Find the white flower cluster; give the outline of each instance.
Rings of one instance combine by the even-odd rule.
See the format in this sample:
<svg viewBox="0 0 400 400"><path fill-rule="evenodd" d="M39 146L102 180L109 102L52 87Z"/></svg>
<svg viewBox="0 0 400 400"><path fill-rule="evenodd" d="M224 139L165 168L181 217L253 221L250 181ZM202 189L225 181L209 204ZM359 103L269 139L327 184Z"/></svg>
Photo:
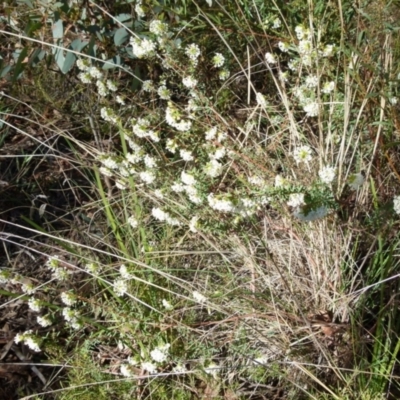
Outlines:
<svg viewBox="0 0 400 400"><path fill-rule="evenodd" d="M65 305L70 306L74 305L77 301L76 296L71 292L62 292L60 296L61 298L61 300Z"/></svg>
<svg viewBox="0 0 400 400"><path fill-rule="evenodd" d="M157 208L156 207L152 209L152 216L159 221L164 222L165 222L170 225L175 226L179 226L181 225L180 221L175 218L171 217L169 213L162 210L163 209Z"/></svg>
<svg viewBox="0 0 400 400"><path fill-rule="evenodd" d="M139 118L137 119L133 119L131 120L133 133L138 137L141 138L150 138L152 141L157 142L160 140L158 132L150 128L152 123L148 120L150 119L143 118Z"/></svg>
<svg viewBox="0 0 400 400"><path fill-rule="evenodd" d="M186 132L190 130L192 125L192 122L188 120L184 120L180 111L171 103L169 103L166 109L166 121L169 125L182 132Z"/></svg>
<svg viewBox="0 0 400 400"><path fill-rule="evenodd" d="M66 307L64 308L63 309L62 314L64 318L70 325L73 329L80 329L83 325L79 311L69 308L71 307Z"/></svg>
<svg viewBox="0 0 400 400"><path fill-rule="evenodd" d="M304 193L292 193L291 195L290 193L289 202L288 200L287 204L292 207L297 207L304 204L305 203L304 196L305 196Z"/></svg>
<svg viewBox="0 0 400 400"><path fill-rule="evenodd" d="M183 84L186 88L193 89L195 88L198 82L198 81L191 76L186 76L188 77L184 77L182 81Z"/></svg>
<svg viewBox="0 0 400 400"><path fill-rule="evenodd" d="M318 174L322 182L328 184L332 183L335 178L336 174L336 169L327 165L320 170Z"/></svg>
<svg viewBox="0 0 400 400"><path fill-rule="evenodd" d="M215 140L221 143L222 142L226 139L227 135L225 132L223 132L219 131L217 127L212 127L214 128L211 128L205 132L205 138L208 142L209 141Z"/></svg>
<svg viewBox="0 0 400 400"><path fill-rule="evenodd" d="M310 147L308 146L300 146L293 151L293 156L297 164L301 163L302 162L307 163L311 161L312 159L312 151Z"/></svg>
<svg viewBox="0 0 400 400"><path fill-rule="evenodd" d="M211 208L218 211L226 213L230 212L234 212L236 209L234 205L230 199L226 197L221 196L215 197L213 193L210 193L207 198L208 203Z"/></svg>
<svg viewBox="0 0 400 400"><path fill-rule="evenodd" d="M31 310L35 312L40 312L41 308L41 301L38 299L31 297L28 301L28 305Z"/></svg>
<svg viewBox="0 0 400 400"><path fill-rule="evenodd" d="M46 264L51 271L53 272L52 276L57 280L58 280L62 281L67 279L69 275L68 270L65 268L60 266L60 261L58 256L50 256Z"/></svg>
<svg viewBox="0 0 400 400"><path fill-rule="evenodd" d="M153 349L150 353L151 358L157 363L161 363L166 361L168 359L169 353L170 344L167 344L156 347L154 350Z"/></svg>
<svg viewBox="0 0 400 400"><path fill-rule="evenodd" d="M52 325L52 321L50 317L48 316L38 316L37 318L37 322L40 326L45 327L47 327Z"/></svg>
<svg viewBox="0 0 400 400"><path fill-rule="evenodd" d="M198 59L201 53L198 45L194 43L188 45L185 50L186 55L188 56L191 61L193 65L197 65Z"/></svg>
<svg viewBox="0 0 400 400"><path fill-rule="evenodd" d="M134 55L135 56L140 59L145 58L149 58L154 55L154 52L156 48L156 43L149 39L145 38L142 39L134 37L130 37L130 44L132 47L132 51Z"/></svg>
<svg viewBox="0 0 400 400"><path fill-rule="evenodd" d="M14 342L17 344L21 342L22 342L26 345L32 350L36 352L42 351L40 349L41 340L37 337L37 336L33 334L32 330L28 330L22 334L17 334L14 338Z"/></svg>
<svg viewBox="0 0 400 400"><path fill-rule="evenodd" d="M123 297L127 292L128 290L127 283L125 279L118 279L114 281L113 287L115 295L119 297Z"/></svg>
<svg viewBox="0 0 400 400"><path fill-rule="evenodd" d="M216 68L219 68L223 66L225 62L225 60L224 56L220 53L215 53L215 54L212 59L213 66Z"/></svg>
<svg viewBox="0 0 400 400"><path fill-rule="evenodd" d="M168 25L165 23L159 20L154 20L150 23L149 27L149 31L154 34L158 36L163 36L167 35L168 31Z"/></svg>

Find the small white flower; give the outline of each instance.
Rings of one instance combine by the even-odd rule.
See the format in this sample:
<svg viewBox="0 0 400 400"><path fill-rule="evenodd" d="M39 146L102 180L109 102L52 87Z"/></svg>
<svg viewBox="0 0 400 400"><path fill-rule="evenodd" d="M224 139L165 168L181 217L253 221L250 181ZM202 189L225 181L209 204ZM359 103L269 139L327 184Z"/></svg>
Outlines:
<svg viewBox="0 0 400 400"><path fill-rule="evenodd" d="M225 60L224 56L220 53L215 53L214 58L213 56L212 60L214 67L219 68L217 67L222 67L225 61Z"/></svg>
<svg viewBox="0 0 400 400"><path fill-rule="evenodd" d="M189 222L189 228L191 232L196 233L198 232L198 223L199 217L195 216L194 217L193 216Z"/></svg>
<svg viewBox="0 0 400 400"><path fill-rule="evenodd" d="M290 206L293 207L297 207L304 204L304 193L293 193L291 195L290 193L289 201L286 203Z"/></svg>
<svg viewBox="0 0 400 400"><path fill-rule="evenodd" d="M275 55L271 54L273 53L267 52L265 55L266 62L269 64L273 64L277 63L277 59L276 59Z"/></svg>
<svg viewBox="0 0 400 400"><path fill-rule="evenodd" d="M319 112L319 104L316 102L309 102L303 106L303 110L305 111L307 116L312 117L314 117L318 116Z"/></svg>
<svg viewBox="0 0 400 400"><path fill-rule="evenodd" d="M85 265L85 270L92 274L98 274L96 273L100 272L101 268L99 265L99 264L93 262Z"/></svg>
<svg viewBox="0 0 400 400"><path fill-rule="evenodd" d="M194 158L192 154L192 152L187 150L181 149L180 152L180 156L181 156L183 160L188 162L194 160Z"/></svg>
<svg viewBox="0 0 400 400"><path fill-rule="evenodd" d="M167 310L171 310L173 307L170 302L169 302L165 299L163 299L162 302L163 307Z"/></svg>
<svg viewBox="0 0 400 400"><path fill-rule="evenodd" d="M182 82L184 86L190 89L191 89L195 88L198 82L198 81L191 76L186 76L188 77L183 78Z"/></svg>
<svg viewBox="0 0 400 400"><path fill-rule="evenodd" d="M168 213L165 212L159 208L153 208L151 213L154 218L160 221L165 221L168 217Z"/></svg>
<svg viewBox="0 0 400 400"><path fill-rule="evenodd" d="M193 291L192 295L195 301L201 304L205 303L207 300L207 298L203 295L197 291Z"/></svg>
<svg viewBox="0 0 400 400"><path fill-rule="evenodd" d="M171 370L175 373L182 373L187 372L187 371L186 367L182 364L178 363L180 364L178 364Z"/></svg>
<svg viewBox="0 0 400 400"><path fill-rule="evenodd" d="M96 83L97 88L98 90L98 94L103 97L106 97L108 94L108 90L106 86L102 81L98 80Z"/></svg>
<svg viewBox="0 0 400 400"><path fill-rule="evenodd" d="M61 300L65 305L70 306L74 305L77 301L76 297L73 293L69 292L62 292L61 295Z"/></svg>
<svg viewBox="0 0 400 400"><path fill-rule="evenodd" d="M335 178L336 173L336 169L332 167L326 166L319 171L319 176L322 182L327 183L325 184L330 184Z"/></svg>
<svg viewBox="0 0 400 400"><path fill-rule="evenodd" d="M279 71L278 75L280 80L284 83L288 82L289 73L288 71L282 72L283 71Z"/></svg>
<svg viewBox="0 0 400 400"><path fill-rule="evenodd" d="M116 101L118 104L125 105L125 100L119 95L116 96Z"/></svg>
<svg viewBox="0 0 400 400"><path fill-rule="evenodd" d="M130 43L132 47L132 51L135 56L140 59L143 58L147 58L152 56L156 47L156 43L153 42L153 41L146 38L142 39L136 38L131 37L130 42Z"/></svg>
<svg viewBox="0 0 400 400"><path fill-rule="evenodd" d="M164 197L164 195L161 189L156 189L154 192L154 196L158 198L159 199L163 199Z"/></svg>
<svg viewBox="0 0 400 400"><path fill-rule="evenodd" d="M398 98L396 97L391 97L390 96L389 101L391 105L396 105L398 102Z"/></svg>
<svg viewBox="0 0 400 400"><path fill-rule="evenodd" d="M158 88L157 93L162 100L170 100L171 96L171 91L164 85L162 85Z"/></svg>
<svg viewBox="0 0 400 400"><path fill-rule="evenodd" d="M218 160L222 158L226 155L226 151L225 147L221 147L215 151L215 153L210 155L210 159L213 160Z"/></svg>
<svg viewBox="0 0 400 400"><path fill-rule="evenodd" d="M329 57L333 54L334 50L334 45L330 44L326 45L323 49L322 54L324 57Z"/></svg>
<svg viewBox="0 0 400 400"><path fill-rule="evenodd" d="M283 52L288 52L289 48L289 44L285 42L279 41L278 44L279 49Z"/></svg>
<svg viewBox="0 0 400 400"><path fill-rule="evenodd" d="M34 335L30 333L25 333L25 337L24 342L30 349L36 352L40 352L40 339Z"/></svg>
<svg viewBox="0 0 400 400"><path fill-rule="evenodd" d="M131 227L135 229L136 228L138 227L138 223L137 219L133 216L130 216L127 220L127 221Z"/></svg>
<svg viewBox="0 0 400 400"><path fill-rule="evenodd" d="M130 279L132 278L132 274L129 273L128 269L125 264L122 264L120 267L119 272L122 278L125 279Z"/></svg>
<svg viewBox="0 0 400 400"><path fill-rule="evenodd" d="M310 147L308 146L301 146L297 148L296 148L293 153L293 156L297 164L301 162L303 162L307 163L312 160L312 151Z"/></svg>
<svg viewBox="0 0 400 400"><path fill-rule="evenodd" d="M200 55L200 49L198 45L193 43L189 45L188 45L185 51L186 55L195 63L197 62L197 59Z"/></svg>
<svg viewBox="0 0 400 400"><path fill-rule="evenodd" d="M91 83L92 79L92 77L89 72L82 72L78 74L78 79L80 79L82 83L88 84Z"/></svg>
<svg viewBox="0 0 400 400"><path fill-rule="evenodd" d="M32 311L39 312L41 309L41 303L39 299L34 299L36 298L31 297L28 302L29 307Z"/></svg>
<svg viewBox="0 0 400 400"><path fill-rule="evenodd" d="M267 102L263 94L259 93L257 93L256 96L256 100L258 105L264 108L268 107L267 106Z"/></svg>
<svg viewBox="0 0 400 400"><path fill-rule="evenodd" d="M223 165L215 159L212 159L205 165L204 170L206 174L212 178L215 178L221 175L223 171Z"/></svg>
<svg viewBox="0 0 400 400"><path fill-rule="evenodd" d="M154 85L152 81L150 80L144 80L142 84L142 90L147 92L151 92L154 91Z"/></svg>
<svg viewBox="0 0 400 400"><path fill-rule="evenodd" d="M90 67L88 70L89 74L94 78L99 80L102 79L103 75L100 70L96 67Z"/></svg>
<svg viewBox="0 0 400 400"><path fill-rule="evenodd" d="M106 83L107 88L111 91L114 92L118 90L117 84L113 81L111 80L107 80Z"/></svg>
<svg viewBox="0 0 400 400"><path fill-rule="evenodd" d="M165 23L159 20L154 20L150 23L149 28L150 32L154 33L156 35L160 36L164 35L168 33L168 25Z"/></svg>
<svg viewBox="0 0 400 400"><path fill-rule="evenodd" d="M77 63L77 67L82 71L86 71L91 68L90 60L86 59L78 59L76 65Z"/></svg>
<svg viewBox="0 0 400 400"><path fill-rule="evenodd" d="M35 293L36 289L32 282L26 282L22 284L21 288L23 292L30 295L34 293ZM0 284L2 281L2 277L0 272Z"/></svg>
<svg viewBox="0 0 400 400"><path fill-rule="evenodd" d="M67 322L72 322L77 321L80 317L80 313L76 310L70 308L70 307L67 307L63 308L62 314L64 318Z"/></svg>
<svg viewBox="0 0 400 400"><path fill-rule="evenodd" d="M218 76L221 81L224 81L228 79L230 75L230 71L226 69L222 69L224 70L219 71Z"/></svg>
<svg viewBox="0 0 400 400"><path fill-rule="evenodd" d="M146 15L143 7L141 3L137 3L135 6L135 11L138 17L140 18L144 18Z"/></svg>
<svg viewBox="0 0 400 400"><path fill-rule="evenodd" d="M158 363L161 363L167 360L168 356L168 354L167 352L160 349L161 348L156 348L150 352L150 355L153 360Z"/></svg>
<svg viewBox="0 0 400 400"><path fill-rule="evenodd" d="M313 88L317 87L319 81L318 77L314 75L309 75L311 76L307 76L305 80L305 86L309 88Z"/></svg>
<svg viewBox="0 0 400 400"><path fill-rule="evenodd" d="M152 168L156 167L157 163L156 159L154 157L147 155L146 155L143 160L147 168Z"/></svg>
<svg viewBox="0 0 400 400"><path fill-rule="evenodd" d="M37 322L40 326L45 327L51 326L52 324L52 320L47 316L38 316L37 318Z"/></svg>
<svg viewBox="0 0 400 400"><path fill-rule="evenodd" d="M157 368L156 364L155 364L151 362L143 362L141 365L142 369L150 373L151 374L153 374L157 372Z"/></svg>
<svg viewBox="0 0 400 400"><path fill-rule="evenodd" d="M154 182L156 178L155 174L149 171L144 171L139 173L139 176L142 181L147 184L150 184Z"/></svg>
<svg viewBox="0 0 400 400"><path fill-rule="evenodd" d="M355 173L357 174L352 174L348 179L348 183L350 187L354 190L356 190L360 188L364 183L365 179L364 175L361 173Z"/></svg>
<svg viewBox="0 0 400 400"><path fill-rule="evenodd" d="M259 187L263 187L265 185L265 181L261 178L257 176L252 176L248 178L249 183L253 184L254 185Z"/></svg>
<svg viewBox="0 0 400 400"><path fill-rule="evenodd" d="M335 82L333 81L328 82L324 83L323 88L322 86L321 92L327 94L331 93L334 90L335 86Z"/></svg>
<svg viewBox="0 0 400 400"><path fill-rule="evenodd" d="M187 185L192 186L196 184L196 180L194 176L191 174L184 171L182 171L181 175L181 179L184 184Z"/></svg>
<svg viewBox="0 0 400 400"><path fill-rule="evenodd" d="M279 18L275 18L272 22L272 27L273 29L277 29L281 27L282 24L280 19Z"/></svg>
<svg viewBox="0 0 400 400"><path fill-rule="evenodd" d="M395 212L400 215L400 196L395 196L393 199L393 207Z"/></svg>
<svg viewBox="0 0 400 400"><path fill-rule="evenodd" d="M132 368L133 367L128 364L122 364L120 368L120 371L122 375L126 377L130 377L134 375L134 372Z"/></svg>
<svg viewBox="0 0 400 400"><path fill-rule="evenodd" d="M220 369L218 364L214 362L212 362L205 368L204 369L204 370L207 374L212 375L215 380L218 377L219 373L219 369Z"/></svg>
<svg viewBox="0 0 400 400"><path fill-rule="evenodd" d="M122 279L119 279L113 282L115 283L113 284L114 288L114 291L117 297L122 297L127 293L127 289L128 290L126 281Z"/></svg>

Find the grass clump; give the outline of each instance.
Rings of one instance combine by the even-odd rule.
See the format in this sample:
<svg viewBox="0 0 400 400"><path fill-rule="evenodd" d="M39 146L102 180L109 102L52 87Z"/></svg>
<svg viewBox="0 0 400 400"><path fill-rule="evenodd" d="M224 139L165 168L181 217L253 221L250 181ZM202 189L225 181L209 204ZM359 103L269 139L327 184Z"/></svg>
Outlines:
<svg viewBox="0 0 400 400"><path fill-rule="evenodd" d="M29 323L19 329L14 341L65 367L61 380L54 379L42 396L69 398L248 398L317 399L386 398L397 391L398 328L396 323L398 186L395 164L398 72L394 58L398 44L391 15L399 11L396 4L385 4L379 20L369 23L373 8L355 9L344 3L294 2L290 6L276 2L167 2L136 2L128 12L135 17L135 24L119 9L92 2L85 6L105 29L90 37L91 48L78 54L75 68L64 77L74 84L64 99L44 85L52 75L35 77L37 96L55 100L54 115L70 114L66 128L35 114L35 105L29 106L29 122L41 130L41 136L17 128L9 111L2 112L7 133L16 131L33 139L20 163L14 159L4 171L7 182L21 191L27 180L13 180L12 171L33 176L30 192L36 196L32 204L20 197L21 212L7 225L7 259L1 273L4 297L22 296ZM41 274L16 262L13 248L28 249ZM42 163L50 163L44 173L57 165L60 171L49 184L34 174ZM6 92L1 99L5 110L23 104ZM120 68L110 69L108 60L120 51ZM90 29L76 22L76 30L84 40ZM70 18L77 6L74 1L60 18ZM69 102L74 97L81 103L79 109Z"/></svg>

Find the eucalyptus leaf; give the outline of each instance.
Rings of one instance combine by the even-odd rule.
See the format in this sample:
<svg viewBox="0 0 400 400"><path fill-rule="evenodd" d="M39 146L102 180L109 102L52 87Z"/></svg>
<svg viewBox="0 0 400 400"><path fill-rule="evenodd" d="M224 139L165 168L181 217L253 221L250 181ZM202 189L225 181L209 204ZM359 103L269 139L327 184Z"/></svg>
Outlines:
<svg viewBox="0 0 400 400"><path fill-rule="evenodd" d="M116 30L114 37L114 41L115 45L119 46L123 44L127 39L129 35L128 31L124 28L120 28Z"/></svg>
<svg viewBox="0 0 400 400"><path fill-rule="evenodd" d="M62 39L64 34L63 26L63 22L60 18L58 21L53 24L53 38L56 39Z"/></svg>
<svg viewBox="0 0 400 400"><path fill-rule="evenodd" d="M66 57L65 55L64 63L61 69L61 71L65 74L69 72L73 66L76 60L76 55L70 52L67 52Z"/></svg>
<svg viewBox="0 0 400 400"><path fill-rule="evenodd" d="M71 43L71 47L74 51L81 52L84 47L90 42L86 41L81 41L83 40L79 39L80 38L76 39Z"/></svg>
<svg viewBox="0 0 400 400"><path fill-rule="evenodd" d="M121 23L122 23L132 20L132 15L126 13L122 13L115 17L115 19Z"/></svg>
<svg viewBox="0 0 400 400"><path fill-rule="evenodd" d="M118 55L108 60L103 64L103 69L106 70L114 68L121 65L121 61L122 61L120 56Z"/></svg>

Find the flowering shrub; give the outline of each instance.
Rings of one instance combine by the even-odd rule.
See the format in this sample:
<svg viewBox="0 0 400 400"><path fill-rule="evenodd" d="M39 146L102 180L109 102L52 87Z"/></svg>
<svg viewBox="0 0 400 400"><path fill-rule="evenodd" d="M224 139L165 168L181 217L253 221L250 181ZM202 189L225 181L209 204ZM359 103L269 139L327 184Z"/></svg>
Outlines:
<svg viewBox="0 0 400 400"><path fill-rule="evenodd" d="M144 1L136 1L133 10L138 19L134 29L125 28L126 40L113 40L124 45L126 63L120 72L107 68L108 49L99 47L104 52L99 59L81 54L76 63L79 87L93 96L96 113L90 116L93 144L66 137L85 151L79 168L88 176L87 196L90 200L82 206L84 218L90 219L83 238L54 242L60 255L51 255L45 263L46 288L9 271L0 271L0 282L24 293L29 312L34 314L39 329L50 329L60 317L70 336L100 337L120 351L107 365L108 372L131 379L192 374L216 387L246 375L252 386L266 382L264 364L279 363L313 365L325 356L325 348L316 357L311 350L295 352L305 326L309 328L304 337L318 337L312 329L321 328L340 355L339 340L329 329L345 325L352 308L344 288L355 285L343 283L342 267L348 267L350 280L359 275L348 235L342 233L341 220L354 221L356 213L347 203L367 202L369 182L360 167L376 149L361 143L371 127L363 122L363 103L352 108L355 95L350 91L359 58L350 57L330 25L299 13L294 20L304 19L300 25L282 11L279 16L258 2L246 4L242 14L254 18L254 44L244 34L232 38L230 24L220 29L213 23L215 15L196 7L198 20L175 19ZM23 343L37 353L57 339L54 332L41 340L31 329L14 337L16 343ZM204 39L194 33L200 20L214 28ZM289 368L284 372L297 387L305 386ZM396 105L394 84L386 100L391 107ZM400 198L394 197L392 212L400 214ZM133 75L137 91L126 82L128 74ZM210 1L211 13L217 5ZM233 22L237 10L231 10ZM102 220L98 229L95 218ZM247 46L248 54L240 53Z"/></svg>

